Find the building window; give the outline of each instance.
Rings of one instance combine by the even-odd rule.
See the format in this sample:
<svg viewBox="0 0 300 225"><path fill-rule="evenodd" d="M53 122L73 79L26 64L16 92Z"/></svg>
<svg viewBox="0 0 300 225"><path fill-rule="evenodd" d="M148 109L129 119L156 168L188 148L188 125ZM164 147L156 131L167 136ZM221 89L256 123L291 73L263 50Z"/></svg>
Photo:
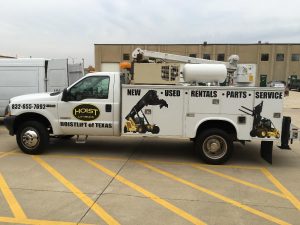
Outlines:
<svg viewBox="0 0 300 225"><path fill-rule="evenodd" d="M276 61L284 61L284 54L283 53L280 53L276 54Z"/></svg>
<svg viewBox="0 0 300 225"><path fill-rule="evenodd" d="M188 55L190 56L188 57L191 57L196 58L197 56L197 54L193 53Z"/></svg>
<svg viewBox="0 0 300 225"><path fill-rule="evenodd" d="M126 53L124 53L123 56L123 60L130 60L130 54Z"/></svg>
<svg viewBox="0 0 300 225"><path fill-rule="evenodd" d="M217 56L217 61L224 61L225 59L225 54L223 53L219 54Z"/></svg>
<svg viewBox="0 0 300 225"><path fill-rule="evenodd" d="M210 54L203 54L203 59L211 60L209 59L211 59Z"/></svg>
<svg viewBox="0 0 300 225"><path fill-rule="evenodd" d="M261 61L269 61L269 54L268 53L265 53L261 54Z"/></svg>
<svg viewBox="0 0 300 225"><path fill-rule="evenodd" d="M293 61L300 61L300 54L292 54L291 59Z"/></svg>

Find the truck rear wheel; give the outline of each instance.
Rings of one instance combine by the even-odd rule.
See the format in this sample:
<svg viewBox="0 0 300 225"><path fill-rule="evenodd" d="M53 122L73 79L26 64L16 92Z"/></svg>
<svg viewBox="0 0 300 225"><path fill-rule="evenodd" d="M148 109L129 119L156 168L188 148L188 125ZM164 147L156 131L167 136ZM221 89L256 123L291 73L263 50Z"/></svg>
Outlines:
<svg viewBox="0 0 300 225"><path fill-rule="evenodd" d="M42 153L44 149L47 145L49 141L49 134L45 126L41 123L34 121L27 121L20 125L20 126L17 131L16 138L18 145L23 152L27 154L33 154L33 155Z"/></svg>
<svg viewBox="0 0 300 225"><path fill-rule="evenodd" d="M196 143L195 146L196 150L199 154L203 161L210 164L221 164L227 161L231 155L233 148L233 141L231 137L224 131L220 129L215 128L211 128L200 133L196 139Z"/></svg>

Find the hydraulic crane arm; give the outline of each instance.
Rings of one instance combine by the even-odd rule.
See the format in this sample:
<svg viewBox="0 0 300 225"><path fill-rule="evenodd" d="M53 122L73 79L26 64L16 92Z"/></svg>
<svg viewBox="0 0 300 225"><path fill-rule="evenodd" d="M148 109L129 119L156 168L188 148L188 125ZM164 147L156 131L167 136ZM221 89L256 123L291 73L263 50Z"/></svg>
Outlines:
<svg viewBox="0 0 300 225"><path fill-rule="evenodd" d="M135 61L140 62L146 59L152 58L179 62L195 64L225 64L228 71L235 71L237 68L237 64L239 60L239 56L235 55L231 55L228 59L228 62L218 61L191 57L179 55L166 53L152 51L146 50L142 50L141 48L137 48L132 52L132 56Z"/></svg>

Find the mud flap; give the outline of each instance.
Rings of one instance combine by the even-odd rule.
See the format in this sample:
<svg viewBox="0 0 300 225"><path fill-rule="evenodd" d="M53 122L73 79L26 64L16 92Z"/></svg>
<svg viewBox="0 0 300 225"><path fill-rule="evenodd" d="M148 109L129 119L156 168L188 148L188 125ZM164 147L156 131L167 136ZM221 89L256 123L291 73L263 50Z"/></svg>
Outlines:
<svg viewBox="0 0 300 225"><path fill-rule="evenodd" d="M281 146L277 146L281 149L290 150L291 148L289 146L290 134L291 118L292 117L286 117L284 116L282 121L281 142Z"/></svg>
<svg viewBox="0 0 300 225"><path fill-rule="evenodd" d="M262 158L269 163L272 164L272 157L273 145L273 141L261 141L261 146L260 153Z"/></svg>

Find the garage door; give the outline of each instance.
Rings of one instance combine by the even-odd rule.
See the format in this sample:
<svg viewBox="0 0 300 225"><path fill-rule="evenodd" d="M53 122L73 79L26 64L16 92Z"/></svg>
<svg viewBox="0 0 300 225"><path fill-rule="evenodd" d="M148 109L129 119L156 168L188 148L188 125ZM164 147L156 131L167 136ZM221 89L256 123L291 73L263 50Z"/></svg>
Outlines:
<svg viewBox="0 0 300 225"><path fill-rule="evenodd" d="M100 69L101 67L101 71L104 72L119 72L120 70L119 63L102 63Z"/></svg>

